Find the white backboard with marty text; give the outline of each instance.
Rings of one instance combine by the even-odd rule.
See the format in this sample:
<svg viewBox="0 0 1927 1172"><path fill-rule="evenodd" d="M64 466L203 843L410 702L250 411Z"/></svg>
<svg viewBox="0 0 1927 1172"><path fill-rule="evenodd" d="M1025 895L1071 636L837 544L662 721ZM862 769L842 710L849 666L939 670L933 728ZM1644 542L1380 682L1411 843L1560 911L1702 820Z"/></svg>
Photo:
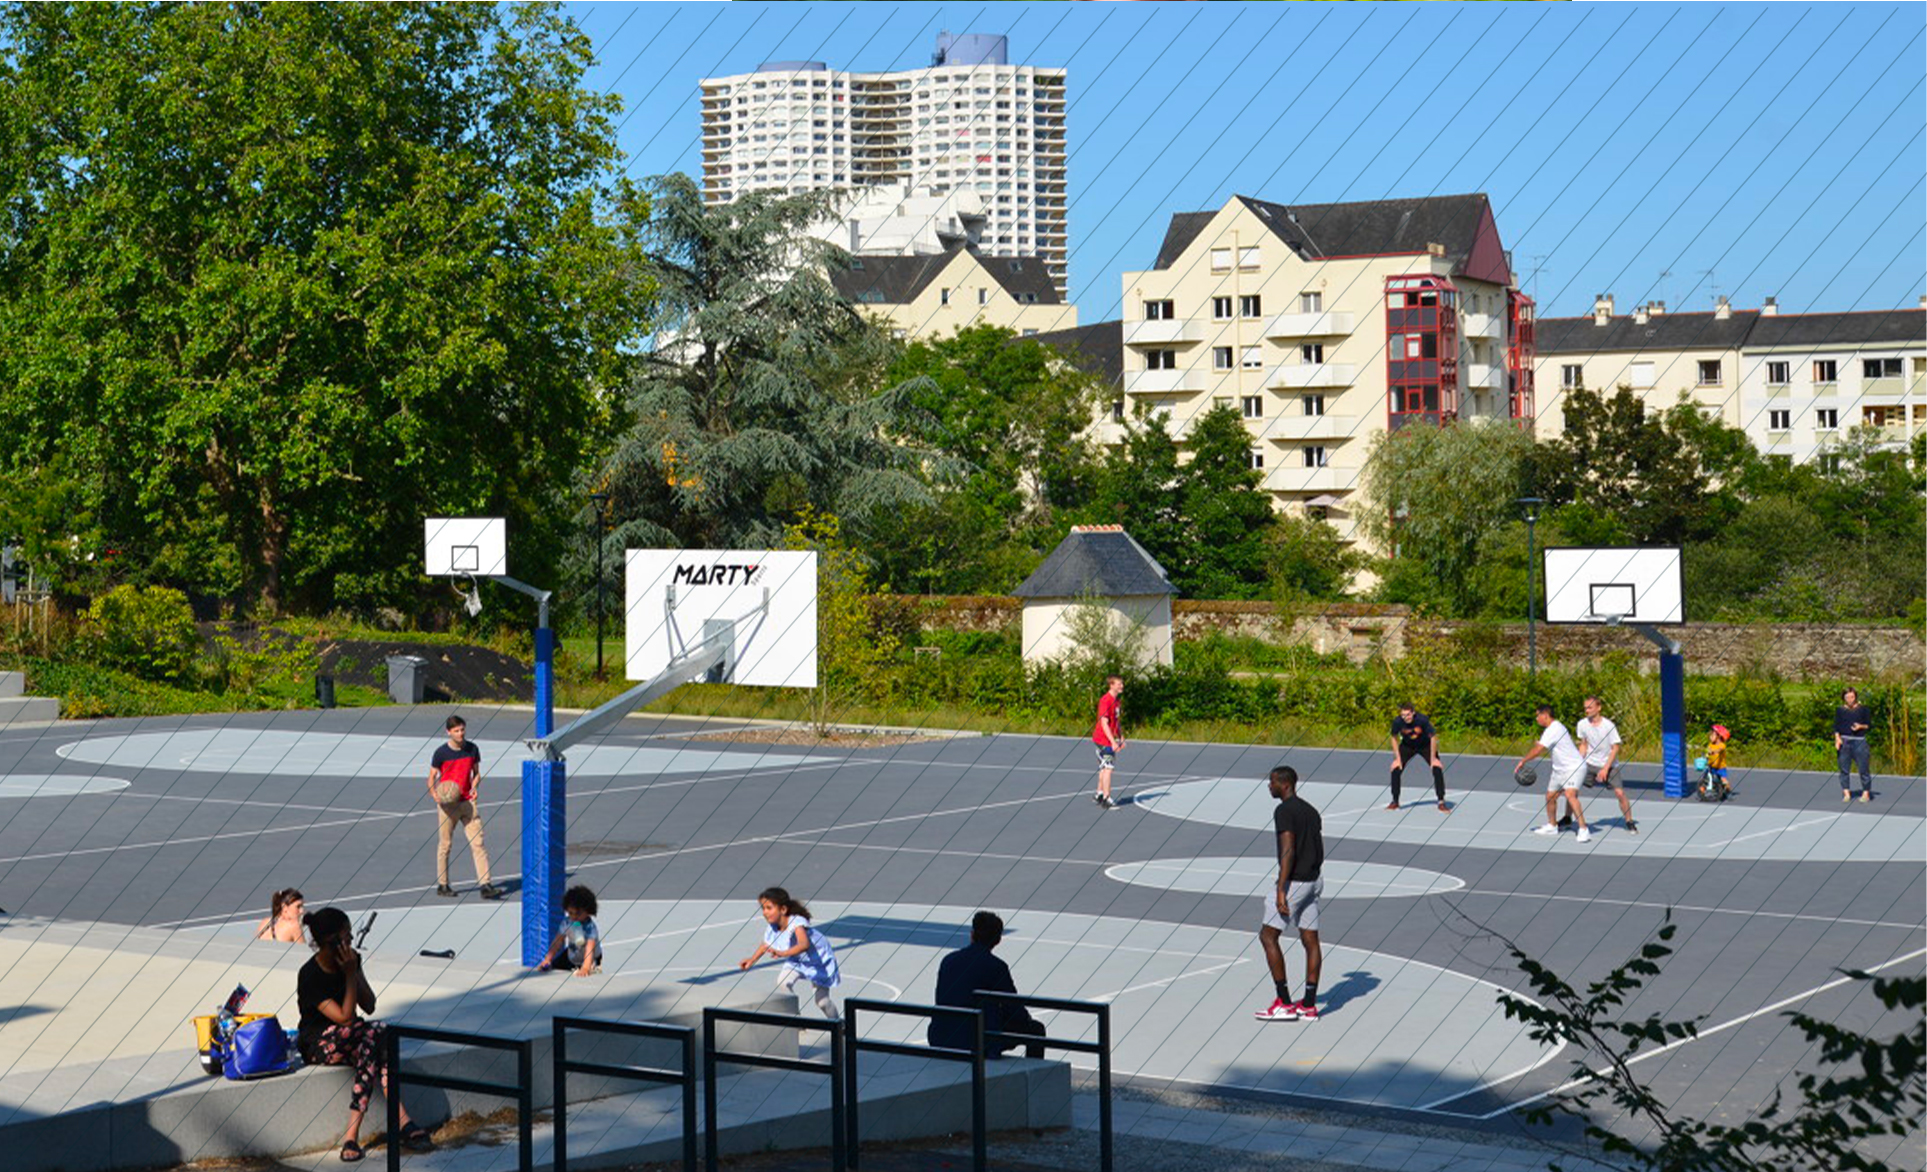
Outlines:
<svg viewBox="0 0 1927 1172"><path fill-rule="evenodd" d="M1676 626L1685 622L1681 550L1676 547L1588 547L1584 548L1551 548L1544 551L1545 616L1548 623L1597 624L1617 621Z"/></svg>
<svg viewBox="0 0 1927 1172"><path fill-rule="evenodd" d="M506 552L506 524L503 518L431 518L425 519L425 573L429 576L445 577L466 576L484 577L505 575L507 571Z"/></svg>
<svg viewBox="0 0 1927 1172"><path fill-rule="evenodd" d="M650 549L627 551L625 597L626 678L633 680L651 680L673 659L696 649L717 623L732 622L732 651L719 681L748 686L815 687L817 682L817 554L809 551L723 551Z"/></svg>

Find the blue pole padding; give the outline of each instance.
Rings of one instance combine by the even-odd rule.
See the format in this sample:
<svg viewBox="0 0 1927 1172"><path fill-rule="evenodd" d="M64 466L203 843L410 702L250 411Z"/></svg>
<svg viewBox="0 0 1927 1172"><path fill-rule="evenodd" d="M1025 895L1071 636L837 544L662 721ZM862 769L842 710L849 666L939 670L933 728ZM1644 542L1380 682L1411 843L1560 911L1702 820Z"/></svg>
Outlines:
<svg viewBox="0 0 1927 1172"><path fill-rule="evenodd" d="M523 762L522 795L522 963L531 969L542 961L561 919L561 901L566 881L566 772L564 760Z"/></svg>
<svg viewBox="0 0 1927 1172"><path fill-rule="evenodd" d="M554 732L553 710L554 692L553 660L554 656L554 632L544 625L535 631L535 734L537 738L546 738Z"/></svg>
<svg viewBox="0 0 1927 1172"><path fill-rule="evenodd" d="M1664 794L1670 798L1685 798L1689 792L1685 733L1684 666L1683 655L1662 653L1659 658L1659 667L1661 702Z"/></svg>

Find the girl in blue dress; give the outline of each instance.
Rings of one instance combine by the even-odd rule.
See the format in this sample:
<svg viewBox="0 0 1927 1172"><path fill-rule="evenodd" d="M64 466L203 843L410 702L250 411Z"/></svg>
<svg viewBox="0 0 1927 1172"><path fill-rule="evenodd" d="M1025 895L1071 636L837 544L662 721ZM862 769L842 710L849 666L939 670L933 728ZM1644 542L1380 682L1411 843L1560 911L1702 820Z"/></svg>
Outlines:
<svg viewBox="0 0 1927 1172"><path fill-rule="evenodd" d="M740 962L739 968L745 971L766 954L785 962L777 978L778 990L791 994L798 980L807 980L812 987L815 1003L829 1020L838 1020L839 1013L829 991L842 982L833 950L827 938L812 927L808 907L780 887L770 887L759 894L759 906L767 927L762 941L752 955Z"/></svg>

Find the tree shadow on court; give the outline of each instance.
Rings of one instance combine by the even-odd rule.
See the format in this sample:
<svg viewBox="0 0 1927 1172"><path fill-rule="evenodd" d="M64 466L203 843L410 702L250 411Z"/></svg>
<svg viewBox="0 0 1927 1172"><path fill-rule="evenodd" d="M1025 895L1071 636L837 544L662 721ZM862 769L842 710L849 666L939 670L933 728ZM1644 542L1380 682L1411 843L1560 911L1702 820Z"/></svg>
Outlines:
<svg viewBox="0 0 1927 1172"><path fill-rule="evenodd" d="M1344 974L1336 983L1320 988L1319 997L1321 1015L1328 1015L1339 1011L1352 1001L1371 993L1383 983L1379 977L1362 970L1354 970Z"/></svg>

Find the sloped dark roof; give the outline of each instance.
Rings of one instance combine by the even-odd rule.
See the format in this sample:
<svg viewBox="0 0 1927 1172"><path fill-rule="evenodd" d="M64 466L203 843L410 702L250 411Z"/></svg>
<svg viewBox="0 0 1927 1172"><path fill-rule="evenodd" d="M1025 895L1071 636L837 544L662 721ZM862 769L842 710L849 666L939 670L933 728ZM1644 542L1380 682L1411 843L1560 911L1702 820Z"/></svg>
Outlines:
<svg viewBox="0 0 1927 1172"><path fill-rule="evenodd" d="M1027 580L1017 587L1013 594L1020 598L1076 598L1086 596L1111 597L1177 594L1161 566L1119 526L1076 526Z"/></svg>
<svg viewBox="0 0 1927 1172"><path fill-rule="evenodd" d="M1593 316L1539 319L1536 328L1536 350L1540 355L1616 351L1705 349L1735 349L1745 344L1759 314L1757 310L1735 310L1723 321L1713 313L1663 313L1639 324L1632 315L1616 315L1605 325L1596 325Z"/></svg>
<svg viewBox="0 0 1927 1172"><path fill-rule="evenodd" d="M1455 270L1468 260L1490 202L1483 193L1461 195L1325 204L1284 205L1242 196L1236 197L1302 258L1420 253L1431 243L1442 244ZM1167 269L1204 229L1216 212L1190 212L1173 214L1154 268Z"/></svg>
<svg viewBox="0 0 1927 1172"><path fill-rule="evenodd" d="M1841 346L1919 343L1927 341L1927 309L1896 309L1877 311L1760 316L1747 340L1749 346Z"/></svg>
<svg viewBox="0 0 1927 1172"><path fill-rule="evenodd" d="M1122 384L1124 354L1121 320L1111 320L1090 325L1038 333L1029 340L1057 348L1075 366L1104 380L1107 386L1118 387Z"/></svg>
<svg viewBox="0 0 1927 1172"><path fill-rule="evenodd" d="M951 244L944 253L913 256L857 256L850 258L850 268L833 267L830 278L839 295L855 304L905 304L915 299L949 267L966 246L960 242ZM1021 303L1046 305L1063 304L1043 259L1036 257L995 257L976 252L975 259L1013 299Z"/></svg>

